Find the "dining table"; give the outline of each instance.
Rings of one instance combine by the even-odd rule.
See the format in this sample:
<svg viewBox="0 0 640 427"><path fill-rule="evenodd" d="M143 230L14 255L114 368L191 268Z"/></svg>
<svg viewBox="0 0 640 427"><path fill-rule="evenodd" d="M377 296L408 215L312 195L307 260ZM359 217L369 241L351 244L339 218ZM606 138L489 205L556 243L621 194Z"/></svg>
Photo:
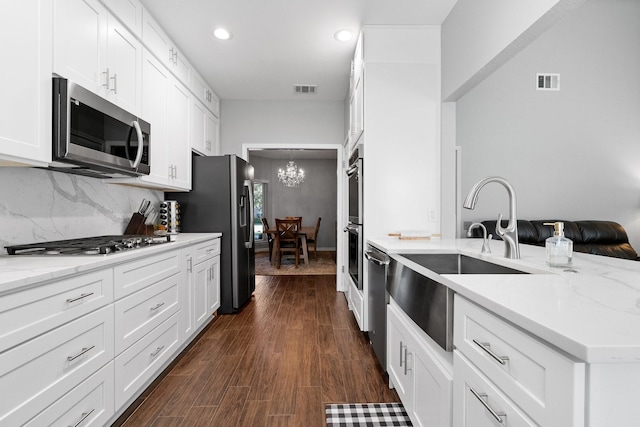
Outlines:
<svg viewBox="0 0 640 427"><path fill-rule="evenodd" d="M312 235L315 231L315 226L301 226L298 231L298 237L299 237L302 250L302 258L305 265L309 264L308 254L307 239L307 235ZM277 256L279 249L279 240L277 237L278 230L273 228L268 229L263 231L263 233L272 235L274 240L274 245L271 257L271 264L275 264L277 260Z"/></svg>

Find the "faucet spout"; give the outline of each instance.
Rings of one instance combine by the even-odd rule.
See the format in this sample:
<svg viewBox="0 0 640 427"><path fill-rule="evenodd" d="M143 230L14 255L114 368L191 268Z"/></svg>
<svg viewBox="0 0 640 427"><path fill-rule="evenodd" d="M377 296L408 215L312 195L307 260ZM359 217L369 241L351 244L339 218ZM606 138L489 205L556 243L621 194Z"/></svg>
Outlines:
<svg viewBox="0 0 640 427"><path fill-rule="evenodd" d="M502 219L502 214L500 214L496 225L496 233L502 238L505 243L505 258L520 259L518 236L516 209L516 196L514 188L503 178L495 176L490 176L478 181L471 189L465 199L463 207L467 209L474 209L477 202L479 192L485 185L491 182L495 182L500 184L507 190L509 197L509 221L507 227L502 227L501 223Z"/></svg>

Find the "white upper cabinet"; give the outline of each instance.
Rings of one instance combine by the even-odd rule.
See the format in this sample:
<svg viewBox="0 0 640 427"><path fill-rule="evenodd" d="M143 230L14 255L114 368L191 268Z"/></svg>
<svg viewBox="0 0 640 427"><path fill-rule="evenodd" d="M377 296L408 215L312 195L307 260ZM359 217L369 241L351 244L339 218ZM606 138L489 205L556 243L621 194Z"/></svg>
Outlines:
<svg viewBox="0 0 640 427"><path fill-rule="evenodd" d="M138 37L141 38L142 34L142 5L139 0L102 0L103 3L111 10L113 14L119 18L130 31Z"/></svg>
<svg viewBox="0 0 640 427"><path fill-rule="evenodd" d="M145 50L143 64L143 92L142 117L151 123L151 135L152 144L150 152L151 170L150 175L139 178L140 182L150 187L155 187L170 190L191 190L191 156L189 135L190 131L189 111L190 95L187 89L165 68L161 62Z"/></svg>
<svg viewBox="0 0 640 427"><path fill-rule="evenodd" d="M4 82L3 94L0 98L0 113L3 118L0 125L0 165L32 165L43 166L51 161L51 84L51 54L52 48L50 38L52 9L50 0L13 2L5 7L0 15L0 24L6 41L3 45L3 62L5 66L1 67L0 76Z"/></svg>
<svg viewBox="0 0 640 427"><path fill-rule="evenodd" d="M199 101L193 96L191 104L191 147L193 151L206 156L219 154L218 140L219 124L219 119Z"/></svg>
<svg viewBox="0 0 640 427"><path fill-rule="evenodd" d="M56 0L54 8L54 73L73 81L118 105L134 114L139 114L141 98L141 65L142 45L98 0Z"/></svg>
<svg viewBox="0 0 640 427"><path fill-rule="evenodd" d="M190 87L192 92L196 95L196 98L202 102L213 114L219 117L219 99L211 89L200 75L192 69L191 79L191 83Z"/></svg>
<svg viewBox="0 0 640 427"><path fill-rule="evenodd" d="M179 80L185 84L189 84L191 70L191 66L185 56L180 52L160 26L145 8L143 11L143 22L142 35L143 41L146 46Z"/></svg>

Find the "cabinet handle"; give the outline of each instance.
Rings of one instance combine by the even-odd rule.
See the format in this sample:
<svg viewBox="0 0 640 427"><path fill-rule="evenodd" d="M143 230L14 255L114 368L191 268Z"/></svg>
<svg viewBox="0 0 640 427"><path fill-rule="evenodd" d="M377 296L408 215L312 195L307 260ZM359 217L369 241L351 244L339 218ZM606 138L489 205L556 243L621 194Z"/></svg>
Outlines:
<svg viewBox="0 0 640 427"><path fill-rule="evenodd" d="M174 62L173 59L174 56L173 51L175 49L171 48L169 50L169 61L173 63Z"/></svg>
<svg viewBox="0 0 640 427"><path fill-rule="evenodd" d="M68 425L68 427L77 427L81 425L95 410L96 409L92 409L88 412L84 412L81 414L81 418L77 423L72 426L73 425Z"/></svg>
<svg viewBox="0 0 640 427"><path fill-rule="evenodd" d="M484 407L498 423L503 424L504 422L503 418L506 418L507 415L503 412L496 412L484 399L487 398L487 394L481 393L476 392L472 387L468 387L472 393L480 402Z"/></svg>
<svg viewBox="0 0 640 427"><path fill-rule="evenodd" d="M114 73L112 77L109 79L113 80L113 87L114 88L110 89L114 94L117 94L117 74Z"/></svg>
<svg viewBox="0 0 640 427"><path fill-rule="evenodd" d="M150 311L154 311L158 309L164 305L165 303L163 302L161 303L159 303L154 306L150 308Z"/></svg>
<svg viewBox="0 0 640 427"><path fill-rule="evenodd" d="M93 292L89 292L91 293L86 293L82 294L78 297L69 299L66 300L67 303L72 303L81 300L94 294Z"/></svg>
<svg viewBox="0 0 640 427"><path fill-rule="evenodd" d="M407 371L411 371L413 369L408 369L408 362L407 355L408 350L407 346L405 346L404 351L404 360L405 358L404 365L404 375L407 375Z"/></svg>
<svg viewBox="0 0 640 427"><path fill-rule="evenodd" d="M109 89L109 83L110 79L109 74L109 68L107 68L105 72L101 73L105 75L105 83L101 85L106 88L107 92Z"/></svg>
<svg viewBox="0 0 640 427"><path fill-rule="evenodd" d="M80 357L88 352L94 348L95 348L95 345L93 345L89 347L83 347L81 351L77 354L73 356L68 356L67 359L68 361L72 361Z"/></svg>
<svg viewBox="0 0 640 427"><path fill-rule="evenodd" d="M192 259L190 256L187 261L188 263L188 268L187 268L190 273L193 271L193 264Z"/></svg>
<svg viewBox="0 0 640 427"><path fill-rule="evenodd" d="M404 366L403 365L403 346L404 348L402 341L400 341L400 367Z"/></svg>
<svg viewBox="0 0 640 427"><path fill-rule="evenodd" d="M157 356L164 347L164 345L158 347L157 348L154 352L150 353L150 356L153 358Z"/></svg>
<svg viewBox="0 0 640 427"><path fill-rule="evenodd" d="M480 342L473 338L473 342L483 350L490 356L495 360L502 365L505 365L509 358L508 356L500 356L495 354L490 348L490 343L486 342Z"/></svg>

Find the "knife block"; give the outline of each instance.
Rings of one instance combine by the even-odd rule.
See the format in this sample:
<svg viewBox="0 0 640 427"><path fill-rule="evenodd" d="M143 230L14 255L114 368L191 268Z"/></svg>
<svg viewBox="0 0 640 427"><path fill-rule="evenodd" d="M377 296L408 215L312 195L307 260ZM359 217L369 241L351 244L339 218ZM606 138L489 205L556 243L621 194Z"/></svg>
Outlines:
<svg viewBox="0 0 640 427"><path fill-rule="evenodd" d="M132 216L124 232L125 235L137 235L146 234L147 230L145 223L146 217L136 211Z"/></svg>

